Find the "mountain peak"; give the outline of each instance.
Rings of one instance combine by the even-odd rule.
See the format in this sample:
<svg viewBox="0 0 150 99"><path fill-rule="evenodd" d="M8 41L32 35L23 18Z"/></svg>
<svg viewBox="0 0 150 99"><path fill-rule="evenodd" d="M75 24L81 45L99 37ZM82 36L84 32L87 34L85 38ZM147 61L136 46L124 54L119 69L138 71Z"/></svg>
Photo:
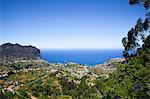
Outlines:
<svg viewBox="0 0 150 99"><path fill-rule="evenodd" d="M20 44L16 44L7 43L3 44L0 46L0 62L10 61L21 60L36 60L40 59L40 51L39 49L35 47L30 45L31 46L21 46Z"/></svg>

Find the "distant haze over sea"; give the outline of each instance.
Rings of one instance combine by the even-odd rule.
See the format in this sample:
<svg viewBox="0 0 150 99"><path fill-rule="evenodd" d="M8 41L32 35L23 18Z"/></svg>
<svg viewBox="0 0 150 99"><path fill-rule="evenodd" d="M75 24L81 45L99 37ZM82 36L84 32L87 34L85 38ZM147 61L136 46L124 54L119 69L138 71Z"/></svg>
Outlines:
<svg viewBox="0 0 150 99"><path fill-rule="evenodd" d="M122 50L120 49L105 49L107 50L102 49L100 50L41 50L41 57L45 60L51 63L59 63L70 62L74 62L82 64L85 64L90 66L94 66L94 65L103 63L111 58L120 58L124 57L122 55Z"/></svg>

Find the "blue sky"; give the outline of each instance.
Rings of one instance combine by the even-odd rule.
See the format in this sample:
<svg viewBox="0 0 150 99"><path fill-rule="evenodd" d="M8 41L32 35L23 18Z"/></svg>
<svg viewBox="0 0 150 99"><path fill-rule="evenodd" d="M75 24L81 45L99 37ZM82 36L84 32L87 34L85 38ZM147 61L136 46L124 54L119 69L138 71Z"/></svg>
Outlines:
<svg viewBox="0 0 150 99"><path fill-rule="evenodd" d="M14 43L18 43L22 45L33 45L39 48L44 49L118 49L122 48L121 40L127 33L136 23L137 19L144 16L144 9L141 5L137 6L131 6L128 4L128 0L0 0L0 40L0 44L7 43L7 42Z"/></svg>

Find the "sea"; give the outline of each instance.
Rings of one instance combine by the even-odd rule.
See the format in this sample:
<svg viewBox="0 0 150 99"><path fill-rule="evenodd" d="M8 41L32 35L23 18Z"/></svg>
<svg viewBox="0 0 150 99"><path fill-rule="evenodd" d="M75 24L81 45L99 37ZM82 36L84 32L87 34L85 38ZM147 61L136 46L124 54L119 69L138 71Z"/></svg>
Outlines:
<svg viewBox="0 0 150 99"><path fill-rule="evenodd" d="M42 59L43 59L49 62L50 63L60 63L73 62L78 63L83 65L94 66L97 64L101 64L112 58L120 58L124 57L122 55L122 50L120 49L107 49L103 50L105 49L102 49L98 50L43 50L41 51L41 55Z"/></svg>

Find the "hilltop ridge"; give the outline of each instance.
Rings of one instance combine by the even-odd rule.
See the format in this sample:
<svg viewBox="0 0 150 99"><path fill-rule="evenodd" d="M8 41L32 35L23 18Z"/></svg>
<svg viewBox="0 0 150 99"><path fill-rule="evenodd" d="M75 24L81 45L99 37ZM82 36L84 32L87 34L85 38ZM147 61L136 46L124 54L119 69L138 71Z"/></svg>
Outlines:
<svg viewBox="0 0 150 99"><path fill-rule="evenodd" d="M28 46L23 46L18 44L4 43L6 44L2 44L0 47L0 62L14 61L19 60L31 60L29 59L33 60L37 60L40 59L40 51L39 49L35 47L30 45Z"/></svg>

